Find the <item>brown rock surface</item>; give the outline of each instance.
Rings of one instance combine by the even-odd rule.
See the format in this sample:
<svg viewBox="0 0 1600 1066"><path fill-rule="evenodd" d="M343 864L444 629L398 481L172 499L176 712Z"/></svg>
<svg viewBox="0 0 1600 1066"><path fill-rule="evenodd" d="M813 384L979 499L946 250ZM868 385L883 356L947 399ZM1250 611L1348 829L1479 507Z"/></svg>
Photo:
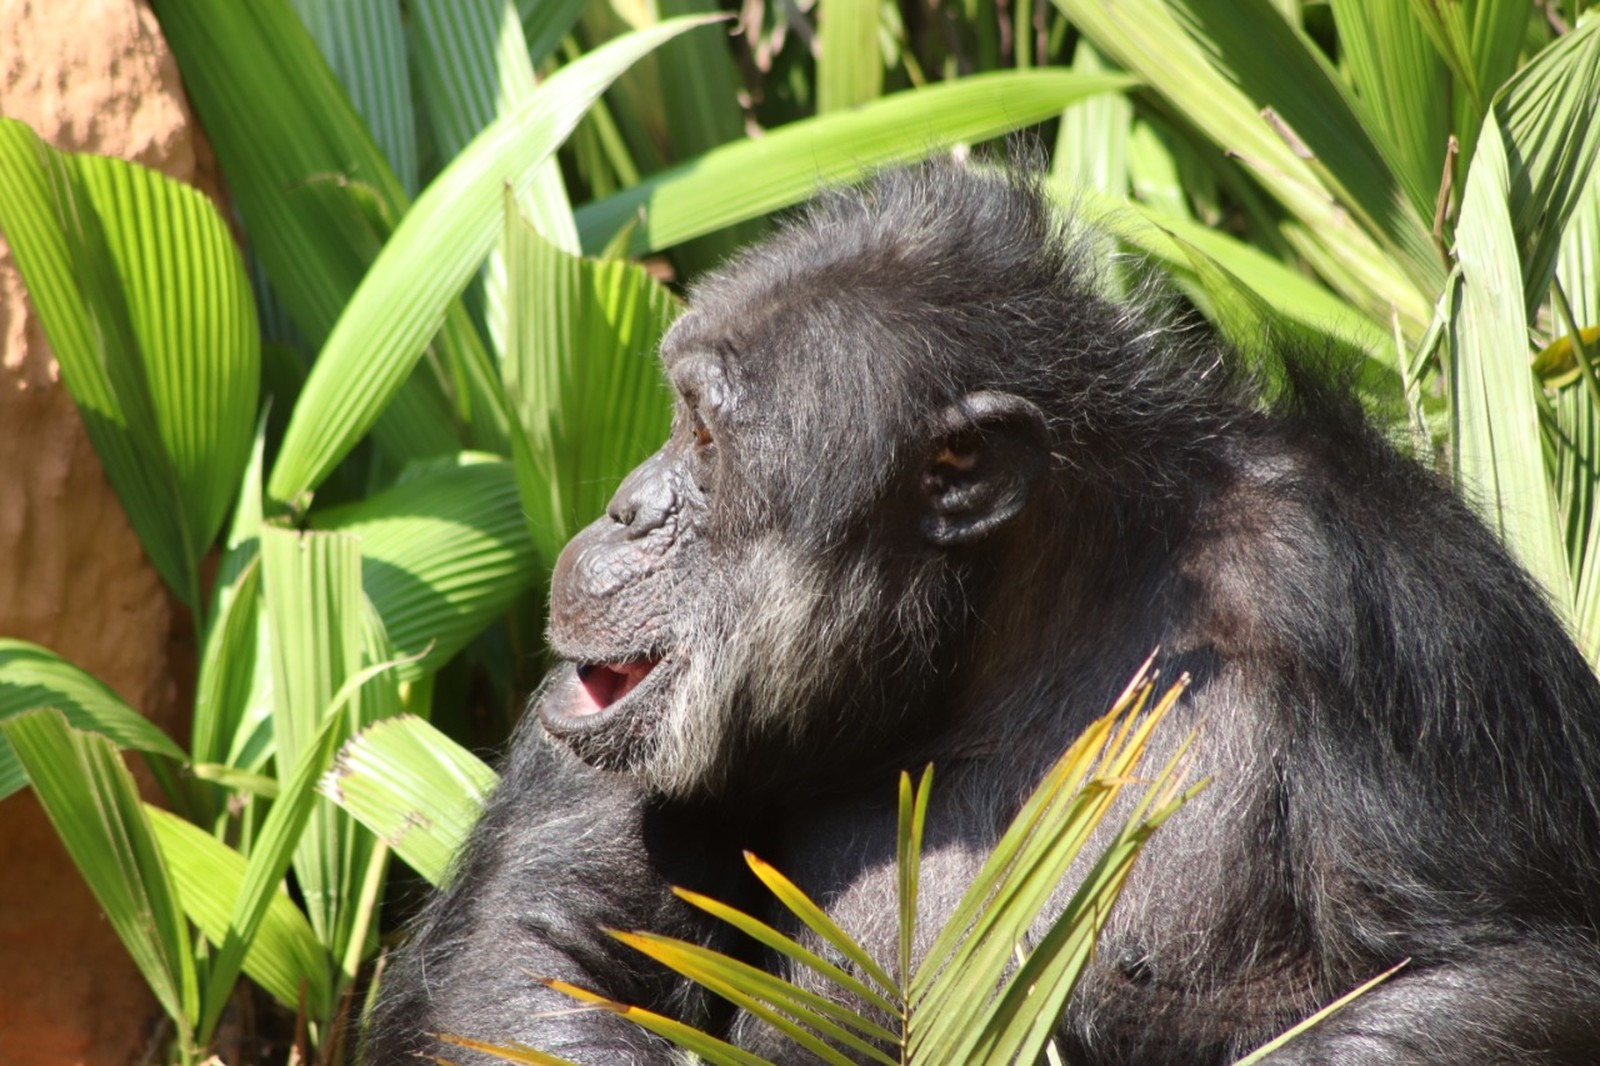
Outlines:
<svg viewBox="0 0 1600 1066"><path fill-rule="evenodd" d="M0 636L25 638L50 648L93 673L182 742L183 702L175 682L174 605L143 553L89 444L8 250L0 241ZM0 1062L15 1066L138 1062L160 1013L30 794L0 801ZM137 0L0 0L0 114L25 121L54 146L124 157L214 190L213 170L182 91L176 66L150 11Z"/></svg>

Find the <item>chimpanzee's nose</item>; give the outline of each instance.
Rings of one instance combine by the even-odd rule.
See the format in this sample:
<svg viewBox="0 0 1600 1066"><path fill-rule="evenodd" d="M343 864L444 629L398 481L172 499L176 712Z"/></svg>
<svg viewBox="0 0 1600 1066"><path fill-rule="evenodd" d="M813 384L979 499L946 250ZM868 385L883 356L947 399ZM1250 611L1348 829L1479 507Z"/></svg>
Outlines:
<svg viewBox="0 0 1600 1066"><path fill-rule="evenodd" d="M625 478L608 505L607 514L618 525L625 527L630 537L641 537L660 527L678 511L679 498L671 483L667 464L659 453L637 467Z"/></svg>

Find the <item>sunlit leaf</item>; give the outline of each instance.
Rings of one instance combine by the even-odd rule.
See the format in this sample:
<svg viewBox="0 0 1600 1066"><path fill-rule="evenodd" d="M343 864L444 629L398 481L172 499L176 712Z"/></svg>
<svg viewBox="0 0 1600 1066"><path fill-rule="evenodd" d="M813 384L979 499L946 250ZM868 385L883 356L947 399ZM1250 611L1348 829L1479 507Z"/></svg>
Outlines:
<svg viewBox="0 0 1600 1066"><path fill-rule="evenodd" d="M686 889L675 888L674 893L689 904L731 925L755 941L817 973L850 995L861 999L891 1015L897 1013L899 1007L882 989L876 988L810 950L762 921L718 901Z"/></svg>
<svg viewBox="0 0 1600 1066"><path fill-rule="evenodd" d="M1262 299L1269 299L1277 313L1307 332L1366 353L1375 364L1374 373L1394 374L1392 358L1377 355L1392 346L1392 338L1375 322L1330 291L1253 246L1191 220L1123 205L1085 191L1074 196L1080 212L1125 240L1178 275L1193 270L1193 255L1201 254Z"/></svg>
<svg viewBox="0 0 1600 1066"><path fill-rule="evenodd" d="M914 970L915 929L920 876L920 860L933 772L932 764L925 768L914 790L909 773L902 773L898 801L897 852L899 925L899 976L901 988L909 987Z"/></svg>
<svg viewBox="0 0 1600 1066"><path fill-rule="evenodd" d="M244 857L202 829L169 812L147 805L146 813L187 915L214 944L223 941L247 867ZM251 939L243 964L244 971L285 1007L298 1010L303 983L307 1001L315 1017L327 1016L330 1004L329 961L306 919L284 891L274 893L255 936Z"/></svg>
<svg viewBox="0 0 1600 1066"><path fill-rule="evenodd" d="M671 968L771 1025L820 1060L833 1066L849 1066L860 1059L847 1057L827 1041L835 1041L865 1059L896 1066L898 1062L833 1019L840 1016L863 1028L862 1021L820 996L804 994L800 989L755 967L694 944L652 934L614 932L619 941Z"/></svg>
<svg viewBox="0 0 1600 1066"><path fill-rule="evenodd" d="M716 148L748 140L745 111L739 100L747 90L730 51L726 34L715 31L675 38L644 63L655 67L655 83L671 159L680 162L699 158ZM715 267L764 231L756 220L711 232L675 250L674 258L689 277ZM720 13L724 8L715 0L654 0L657 18ZM863 0L865 6L876 7L870 0Z"/></svg>
<svg viewBox="0 0 1600 1066"><path fill-rule="evenodd" d="M266 417L259 422L251 460L242 479L223 558L214 578L210 619L202 643L191 727L191 748L198 763L223 762L253 704L259 709L265 703L269 664L261 657L259 533L262 517L261 483L264 463Z"/></svg>
<svg viewBox="0 0 1600 1066"><path fill-rule="evenodd" d="M579 1066L571 1061L518 1044L496 1044L447 1033L438 1036L443 1042L483 1053L508 1062L528 1064L532 1066Z"/></svg>
<svg viewBox="0 0 1600 1066"><path fill-rule="evenodd" d="M243 266L225 222L201 192L149 169L116 160L56 152L19 122L0 119L0 226L12 247L89 435L143 545L165 580L190 606L199 609L198 561L216 535L247 457L257 398L260 353L255 310Z"/></svg>
<svg viewBox="0 0 1600 1066"><path fill-rule="evenodd" d="M346 743L319 789L385 841L405 862L435 886L443 883L452 858L460 851L498 777L483 761L420 718L400 717L377 722Z"/></svg>
<svg viewBox="0 0 1600 1066"><path fill-rule="evenodd" d="M1593 20L1547 49L1505 87L1472 159L1456 234L1460 281L1449 291L1449 393L1452 404L1453 471L1486 518L1557 602L1571 612L1573 588L1554 495L1545 467L1535 383L1529 364L1529 314L1547 290L1566 222L1581 200L1600 141L1593 119L1600 100L1600 21Z"/></svg>
<svg viewBox="0 0 1600 1066"><path fill-rule="evenodd" d="M334 697L361 669L364 607L359 540L341 533L303 533L268 527L261 532L262 592L273 652L273 722L281 803L302 760L331 715L345 720L339 732L348 736L367 722L359 692L339 708ZM294 852L294 868L309 918L319 940L341 956L354 921L353 898L372 845L372 839L333 806L317 803Z"/></svg>
<svg viewBox="0 0 1600 1066"><path fill-rule="evenodd" d="M1451 120L1449 94L1439 90L1448 77L1445 66L1413 9L1413 0L1333 0L1331 7L1337 24L1340 52L1350 72L1362 113L1370 119L1370 128L1421 219L1432 219L1444 171Z"/></svg>
<svg viewBox="0 0 1600 1066"><path fill-rule="evenodd" d="M667 1016L618 1002L564 982L546 981L549 987L568 995L578 1001L619 1015L669 1040L675 1045L698 1056L712 1066L773 1066L765 1060Z"/></svg>
<svg viewBox="0 0 1600 1066"><path fill-rule="evenodd" d="M128 705L99 680L46 649L24 641L0 638L0 722L37 708L55 708L73 728L103 735L119 747L151 752L180 762L185 758L181 749L149 720ZM8 743L0 736L0 800L25 786L28 778Z"/></svg>
<svg viewBox="0 0 1600 1066"><path fill-rule="evenodd" d="M880 0L819 0L816 7L820 49L816 66L818 112L823 114L859 106L881 96L883 81L883 61L879 48Z"/></svg>
<svg viewBox="0 0 1600 1066"><path fill-rule="evenodd" d="M1554 285L1556 326L1562 335L1535 359L1535 370L1542 374L1554 374L1570 360L1574 387L1559 389L1551 404L1565 444L1558 449L1553 477L1561 493L1570 566L1574 579L1574 620L1579 643L1591 664L1600 663L1600 490L1593 472L1600 467L1600 171L1591 171L1584 197L1568 222L1560 248ZM1583 343L1574 343L1574 327L1580 327L1577 339Z"/></svg>
<svg viewBox="0 0 1600 1066"><path fill-rule="evenodd" d="M530 534L545 565L552 566L562 546L585 524L600 515L620 479L664 440L670 423L670 397L655 359L656 345L680 309L675 297L639 265L620 260L592 260L571 256L543 240L512 209L507 218L507 253L516 313L505 366L507 390L523 434L515 455L517 478Z"/></svg>
<svg viewBox="0 0 1600 1066"><path fill-rule="evenodd" d="M200 1043L209 1043L243 965L246 956L278 892L317 798L313 786L331 761L340 741L346 736L344 715L332 712L324 718L321 728L310 738L258 831L226 929L214 953L202 998L204 1009L197 1032Z"/></svg>
<svg viewBox="0 0 1600 1066"><path fill-rule="evenodd" d="M428 110L442 156L452 159L498 117L511 111L536 90L536 73L515 7L507 0L414 0L408 8L415 22L414 47L417 53L423 106ZM578 236L558 162L552 159L540 165L518 199L523 210L545 238L572 253L578 251ZM501 252L492 248L484 272L485 325L498 353L504 354L508 315L505 268Z"/></svg>
<svg viewBox="0 0 1600 1066"><path fill-rule="evenodd" d="M360 541L362 589L381 619L387 639L397 655L415 658L397 671L400 679L415 680L439 668L530 587L539 570L527 529L511 464L483 456L463 456L429 467L395 487L362 501L316 515L315 528L348 534Z"/></svg>
<svg viewBox="0 0 1600 1066"><path fill-rule="evenodd" d="M230 198L241 216L251 248L271 280L272 292L313 350L324 342L381 246L410 203L405 190L289 0L154 0L152 5L228 183ZM428 366L410 378L381 415L374 433L384 451L399 463L455 451L462 445L451 419L448 373L464 374L487 357L462 308L456 303L445 314L435 344L441 356L439 374ZM364 3L370 0L314 0L319 3Z"/></svg>
<svg viewBox="0 0 1600 1066"><path fill-rule="evenodd" d="M958 143L987 140L1047 120L1078 99L1130 86L1132 79L1117 75L1088 76L1056 70L984 74L887 96L856 109L783 125L758 138L726 145L690 162L650 176L634 187L578 210L577 216L585 250L598 251L634 218L643 216L628 247L634 255L666 248L700 235L798 203L823 187L856 179L884 166L911 161Z"/></svg>
<svg viewBox="0 0 1600 1066"><path fill-rule="evenodd" d="M1128 0L1110 5L1091 0L1056 0L1056 6L1106 54L1140 77L1219 148L1235 158L1302 224L1283 232L1320 272L1373 317L1386 322L1392 305L1410 335L1420 335L1429 320L1430 302L1445 276L1427 226L1404 193L1321 52L1263 0Z"/></svg>
<svg viewBox="0 0 1600 1066"><path fill-rule="evenodd" d="M134 781L113 744L105 737L73 729L61 713L42 709L4 720L0 727L25 768L37 798L110 923L165 1012L173 1021L184 1045L200 1010L196 969L187 927L175 890L155 841Z"/></svg>
<svg viewBox="0 0 1600 1066"><path fill-rule="evenodd" d="M534 93L480 134L420 196L397 228L337 322L300 395L268 486L268 496L282 502L300 501L364 435L410 373L445 312L494 243L503 219L502 188L508 183L520 191L570 131L591 101L629 64L674 35L704 24L702 19L671 22L612 41L548 78Z"/></svg>
<svg viewBox="0 0 1600 1066"><path fill-rule="evenodd" d="M1122 94L1104 92L1069 106L1062 114L1052 160L1051 180L1068 200L1077 189L1090 189L1119 200L1128 193L1128 144L1133 115L1132 102ZM1072 69L1087 76L1114 71L1087 38L1079 40L1074 52Z"/></svg>
<svg viewBox="0 0 1600 1066"><path fill-rule="evenodd" d="M924 959L911 985L907 1042L913 1061L1003 1063L1035 1060L1056 1025L1061 1010L1092 955L1101 925L1149 835L1195 791L1181 792L1184 744L1161 771L1149 776L1144 795L1041 940L1031 945L1022 969L1013 971L1013 955L1056 892L1061 878L1129 781L1155 730L1181 694L1181 684L1170 689L1149 713L1140 715L1153 686L1141 677L1107 716L1083 734L1053 768L1007 830Z"/></svg>
<svg viewBox="0 0 1600 1066"><path fill-rule="evenodd" d="M1493 104L1494 121L1504 137L1511 194L1508 204L1521 255L1524 299L1530 314L1546 298L1567 221L1583 200L1600 151L1600 18L1588 18L1575 30L1550 45L1508 82Z"/></svg>
<svg viewBox="0 0 1600 1066"><path fill-rule="evenodd" d="M778 870L750 852L745 852L745 860L750 869L774 897L832 949L836 950L885 990L892 990L899 987L887 971L874 959L820 907Z"/></svg>

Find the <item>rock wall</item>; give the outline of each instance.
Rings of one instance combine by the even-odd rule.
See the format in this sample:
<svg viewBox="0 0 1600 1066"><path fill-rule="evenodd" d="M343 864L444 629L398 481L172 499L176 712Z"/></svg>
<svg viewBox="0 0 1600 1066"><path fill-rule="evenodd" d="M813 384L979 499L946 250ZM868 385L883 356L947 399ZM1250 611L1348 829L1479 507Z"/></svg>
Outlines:
<svg viewBox="0 0 1600 1066"><path fill-rule="evenodd" d="M9 252L0 241L0 636L24 638L50 648L102 679L183 743L188 693L183 677L192 670L188 626L145 557L89 443ZM158 1009L30 794L0 800L0 1062L15 1066L112 1065L141 1061L161 1018ZM216 193L215 170L183 93L176 64L147 6L135 0L0 0L0 114L25 121L54 146L131 159Z"/></svg>

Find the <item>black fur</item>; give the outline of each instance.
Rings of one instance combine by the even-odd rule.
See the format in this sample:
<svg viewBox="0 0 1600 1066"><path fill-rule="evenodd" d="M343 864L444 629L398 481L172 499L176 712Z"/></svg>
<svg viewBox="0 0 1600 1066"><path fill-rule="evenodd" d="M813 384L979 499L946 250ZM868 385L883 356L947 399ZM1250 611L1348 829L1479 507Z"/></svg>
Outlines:
<svg viewBox="0 0 1600 1066"><path fill-rule="evenodd" d="M611 515L575 538L557 569L550 638L569 664L549 680L472 845L389 974L368 1031L367 1062L403 1062L434 1030L529 1043L588 1063L669 1062L666 1048L610 1015L575 1011L528 975L552 975L725 1029L737 1043L784 1063L806 1061L750 1016L728 1015L598 933L599 926L654 929L737 947L665 893L682 882L776 914L736 873L745 846L787 871L884 958L894 955L893 769L938 765L923 883L929 935L1043 768L1112 697L1151 648L1196 681L1160 743L1169 747L1198 723L1197 771L1215 783L1156 836L1129 884L1061 1030L1067 1060L1078 1065L1224 1063L1403 958L1404 971L1275 1055L1274 1063L1592 1063L1600 1060L1600 694L1594 677L1531 582L1451 491L1369 429L1356 406L1287 356L1289 386L1268 398L1208 334L1099 297L1088 245L1066 237L1035 183L976 168L932 163L824 197L800 220L701 286L662 349L681 406L673 438L619 490ZM636 690L597 715L582 695L594 663L661 661Z"/></svg>

